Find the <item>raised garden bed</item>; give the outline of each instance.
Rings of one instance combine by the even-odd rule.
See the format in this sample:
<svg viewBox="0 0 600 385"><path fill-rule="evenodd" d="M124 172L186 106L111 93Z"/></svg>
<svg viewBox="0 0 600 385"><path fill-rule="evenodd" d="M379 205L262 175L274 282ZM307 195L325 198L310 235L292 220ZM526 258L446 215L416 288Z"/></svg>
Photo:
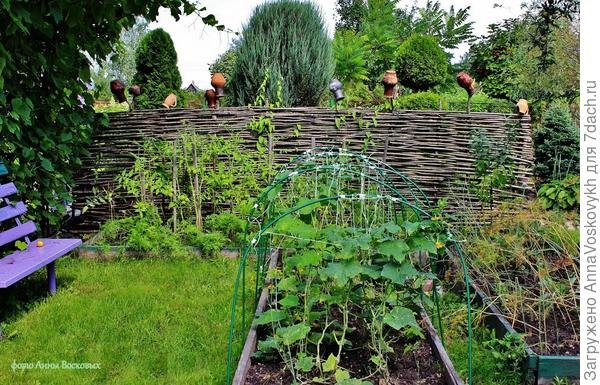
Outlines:
<svg viewBox="0 0 600 385"><path fill-rule="evenodd" d="M524 376L537 384L544 384L552 382L552 379L556 377L563 378L579 378L580 372L580 363L579 356L555 355L542 355L535 353L533 349L527 344L526 349L527 356L524 367ZM471 284L476 295L476 300L485 307L485 321L487 326L494 329L498 337L502 337L506 334L518 333L502 313L479 288L475 283Z"/></svg>
<svg viewBox="0 0 600 385"><path fill-rule="evenodd" d="M390 373L394 384L401 385L424 383L434 385L438 384L459 385L464 385L453 365L440 339L427 314L423 310L420 314L420 323L428 340L397 341L393 347L397 354L394 361L390 363ZM232 383L234 385L262 385L292 383L293 379L283 362L271 362L254 359L258 339L266 336L262 327L252 324L245 342L242 353L238 363ZM271 280L267 279L260 295L255 313L255 318L259 318L268 306L269 296L268 286L271 284ZM347 369L351 369L355 372L361 372L362 367L369 362L368 353L364 358L359 354L354 354L350 360L348 356L344 357L345 362L352 362ZM272 258L269 265L269 271L277 266L279 255L277 252ZM368 378L378 384L382 380L377 378ZM409 348L411 354L404 352L404 348Z"/></svg>

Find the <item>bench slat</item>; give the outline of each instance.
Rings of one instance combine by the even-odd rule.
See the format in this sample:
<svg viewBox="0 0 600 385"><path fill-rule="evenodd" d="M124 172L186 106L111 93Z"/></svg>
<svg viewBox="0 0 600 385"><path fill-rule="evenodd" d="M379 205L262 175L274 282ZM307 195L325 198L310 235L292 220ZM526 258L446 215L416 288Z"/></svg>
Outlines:
<svg viewBox="0 0 600 385"><path fill-rule="evenodd" d="M27 208L23 202L18 202L14 205L8 205L4 207L0 208L0 223L8 219L11 219L22 215L27 212Z"/></svg>
<svg viewBox="0 0 600 385"><path fill-rule="evenodd" d="M36 226L33 221L29 221L25 223L0 233L0 246L3 246L9 243L13 242L30 234L36 232Z"/></svg>
<svg viewBox="0 0 600 385"><path fill-rule="evenodd" d="M27 250L21 251L17 251L12 254L0 259L0 288L6 288L52 262L76 248L83 242L79 239L41 239L45 245L41 247L36 247L36 240L30 244Z"/></svg>
<svg viewBox="0 0 600 385"><path fill-rule="evenodd" d="M0 198L4 198L17 193L17 189L13 182L5 184L0 185Z"/></svg>

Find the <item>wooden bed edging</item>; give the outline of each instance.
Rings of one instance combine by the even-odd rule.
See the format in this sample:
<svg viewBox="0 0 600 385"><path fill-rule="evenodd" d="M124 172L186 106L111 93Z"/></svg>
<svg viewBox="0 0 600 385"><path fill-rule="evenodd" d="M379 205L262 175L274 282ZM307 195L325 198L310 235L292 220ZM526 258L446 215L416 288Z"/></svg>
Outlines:
<svg viewBox="0 0 600 385"><path fill-rule="evenodd" d="M257 326L252 322L248 336L246 340L232 381L232 385L244 385L248 371L251 365L251 356L256 347L257 339ZM262 290L257 305L254 318L260 315L264 310L266 306L268 297L268 290L267 286L270 280L266 278L265 285ZM271 259L269 265L268 270L274 269L278 262L280 250L275 250L271 255Z"/></svg>
<svg viewBox="0 0 600 385"><path fill-rule="evenodd" d="M455 369L453 364L440 339L437 332L427 314L423 309L421 315L427 329L427 338L436 357L441 361L444 374L448 385L464 385L464 383Z"/></svg>
<svg viewBox="0 0 600 385"><path fill-rule="evenodd" d="M525 378L532 375L536 384L542 384L551 383L554 377L561 377L580 378L580 360L579 356L559 356L539 355L532 350L530 346L526 344L526 348L527 358L523 369ZM499 309L473 281L469 283L474 290L476 295L476 300L485 307L485 322L487 326L494 329L498 337L501 337L508 333L518 333L507 320Z"/></svg>

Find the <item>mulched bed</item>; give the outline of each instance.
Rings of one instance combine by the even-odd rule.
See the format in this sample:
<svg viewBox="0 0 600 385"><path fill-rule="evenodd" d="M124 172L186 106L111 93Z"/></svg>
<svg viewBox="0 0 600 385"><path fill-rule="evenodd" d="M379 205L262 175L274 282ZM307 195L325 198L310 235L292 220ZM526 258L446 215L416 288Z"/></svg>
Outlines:
<svg viewBox="0 0 600 385"><path fill-rule="evenodd" d="M386 382L381 376L375 375L366 379L376 385L441 385L445 384L441 365L434 356L431 348L426 340L422 340L404 354L405 343L399 341L393 345L395 353L391 354L389 361L390 381ZM282 363L257 362L253 359L245 384L250 385L288 385L292 383L292 376ZM360 351L351 351L343 354L341 360L343 368L350 371L356 379L368 375L365 363L369 362L368 352Z"/></svg>

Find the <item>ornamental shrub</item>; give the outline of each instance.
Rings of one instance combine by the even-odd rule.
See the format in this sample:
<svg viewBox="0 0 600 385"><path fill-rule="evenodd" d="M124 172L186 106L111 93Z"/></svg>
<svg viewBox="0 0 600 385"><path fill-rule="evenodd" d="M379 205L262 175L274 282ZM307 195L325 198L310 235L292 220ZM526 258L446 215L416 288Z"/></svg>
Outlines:
<svg viewBox="0 0 600 385"><path fill-rule="evenodd" d="M577 173L579 169L579 134L578 129L573 122L568 107L558 104L549 107L544 114L541 126L535 130L533 135L535 163L534 169L539 177L545 181L551 179L559 179L570 173Z"/></svg>
<svg viewBox="0 0 600 385"><path fill-rule="evenodd" d="M243 105L254 104L259 92L264 93L263 104L272 104L278 100L282 106L308 106L317 105L321 94L326 91L333 74L333 63L331 42L328 38L321 13L312 3L293 0L281 0L263 4L256 7L248 24L244 27L230 86L235 104ZM261 88L264 79L266 84Z"/></svg>
<svg viewBox="0 0 600 385"><path fill-rule="evenodd" d="M398 78L401 84L416 91L422 91L430 89L442 83L445 79L448 67L446 55L439 45L436 39L432 37L417 34L410 37L399 46L397 53L397 63L396 70L398 74Z"/></svg>
<svg viewBox="0 0 600 385"><path fill-rule="evenodd" d="M136 64L136 74L134 75L133 82L141 87L141 94L136 100L136 106L140 108L159 108L168 94L175 93L178 97L178 106L182 105L183 99L180 91L182 79L177 66L177 56L172 39L168 33L160 28L151 31L142 39L136 52L135 58Z"/></svg>
<svg viewBox="0 0 600 385"><path fill-rule="evenodd" d="M400 96L394 103L398 109L413 110L436 110L440 109L440 104L442 109L447 109L447 103L442 96L433 92L419 92Z"/></svg>

